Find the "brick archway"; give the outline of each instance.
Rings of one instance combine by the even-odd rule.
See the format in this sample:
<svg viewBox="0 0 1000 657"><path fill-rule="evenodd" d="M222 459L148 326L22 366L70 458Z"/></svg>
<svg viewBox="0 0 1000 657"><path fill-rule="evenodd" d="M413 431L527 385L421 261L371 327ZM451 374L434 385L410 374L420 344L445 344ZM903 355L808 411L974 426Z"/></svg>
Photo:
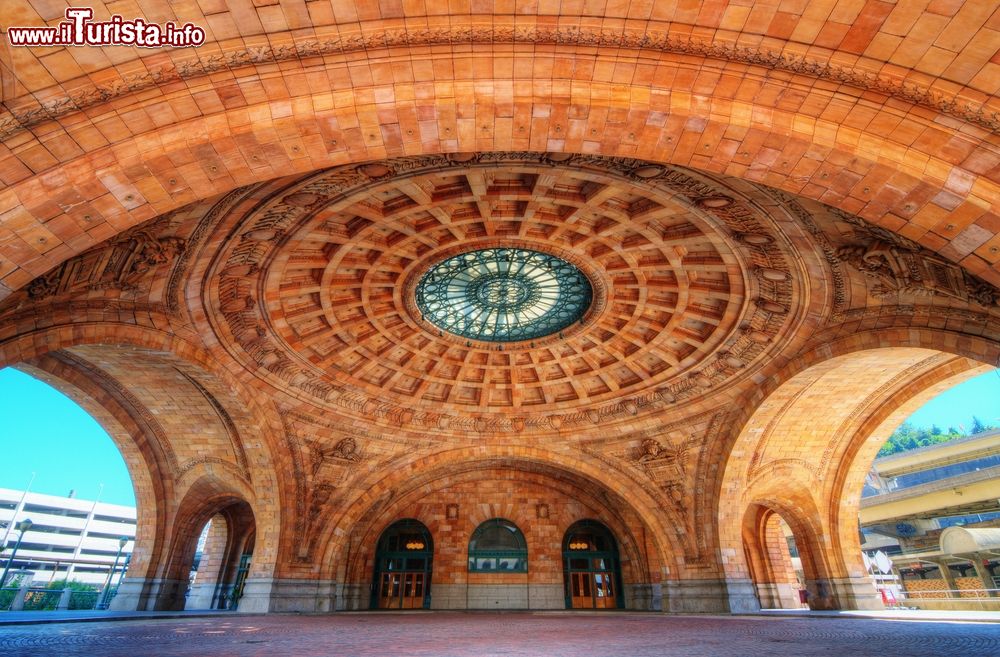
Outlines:
<svg viewBox="0 0 1000 657"><path fill-rule="evenodd" d="M770 585L788 582L788 573L778 574L778 570L791 564L780 562L784 556L774 540L784 541L784 536L775 536L772 518L777 515L788 524L798 548L802 564L805 588L809 594L809 604L812 609L835 609L845 594L839 588L841 583L834 573L835 566L830 560L829 538L823 526L822 512L809 494L811 484L801 478L802 473L786 466L778 466L769 477L766 484L755 486L753 501L746 507L740 527L742 542L740 554L746 558L749 575L757 590L758 604L763 602L763 589ZM850 600L850 606L863 606L867 601L861 596L862 600Z"/></svg>
<svg viewBox="0 0 1000 657"><path fill-rule="evenodd" d="M330 509L321 509L316 525L323 530L313 539L322 556L317 555L335 584L365 582L370 576L365 554L369 556L380 530L395 520L400 508L450 483L461 483L493 467L505 473L500 478L519 477L520 473L538 471L543 485L576 489L611 526L620 532L625 548L637 563L633 581L648 590L650 585L658 587L661 581L683 579L685 566L677 526L671 528L660 515L648 512L657 506L650 494L623 472L614 477L606 466L588 459L555 454L545 450L500 446L486 448L480 447L435 454L431 459L413 458L385 468L390 474L381 473L354 499ZM679 595L672 601L665 590L664 606L680 611L686 601ZM698 574L713 583L717 582L709 568ZM648 599L652 594L644 589L635 595ZM440 519L426 519L432 529L440 523ZM563 521L563 531L577 518ZM553 546L563 539L560 533ZM528 513L524 508L513 514Z"/></svg>
<svg viewBox="0 0 1000 657"><path fill-rule="evenodd" d="M153 555L161 551L170 517L169 502L174 497L175 483L171 473L176 459L168 443L163 443L145 420L140 407L113 387L104 385L81 367L79 362L74 362L50 353L19 364L15 367L47 383L74 401L90 415L110 436L125 462L136 498L136 539L129 570L133 576L144 576L155 567Z"/></svg>
<svg viewBox="0 0 1000 657"><path fill-rule="evenodd" d="M125 602L131 597L148 598L147 608L155 610L178 610L186 608L186 596L197 542L204 526L214 517L221 514L225 518L227 527L228 557L222 567L226 571L233 571L233 552L240 553L242 544L256 531L254 507L246 500L254 498L252 490L241 482L211 473L205 473L198 476L185 487L185 493L178 504L170 538L164 549L156 576L145 580L126 578L122 585ZM223 576L232 574L223 572Z"/></svg>
<svg viewBox="0 0 1000 657"><path fill-rule="evenodd" d="M946 334L916 330L892 347L879 347L879 333L859 334L817 347L786 367L780 381L753 410L730 449L718 503L720 542L723 553L738 556L725 567L730 578L747 577L740 542L760 543L760 526L748 527L746 518L761 518L754 508L769 508L787 520L809 558L811 573L805 575L815 589L809 603L815 608L840 608L880 604L866 585L856 530L862 480L878 450L896 425L933 395L989 367L981 361L954 355L939 350L949 344ZM979 345L967 343L956 349L952 343L947 350L983 357L979 347L996 348L986 341ZM903 347L907 342L921 347Z"/></svg>
<svg viewBox="0 0 1000 657"><path fill-rule="evenodd" d="M127 463L136 488L138 516L136 557L114 603L117 608L175 608L182 604L188 576L179 574L188 546L177 544L179 533L186 531L182 512L185 504L194 504L205 481L221 482L241 500L252 502L257 526L266 532L249 575L255 580L271 580L280 538L280 485L288 483L279 477L271 455L287 456L273 450L273 414L267 407L267 402L224 374L207 369L215 362L204 351L175 335L145 327L116 324L99 331L79 331L71 326L51 327L19 336L0 345L8 363L36 373L83 404L115 440ZM248 594L247 605L259 604Z"/></svg>
<svg viewBox="0 0 1000 657"><path fill-rule="evenodd" d="M782 524L787 524L779 513L768 507L760 505L751 505L747 510L742 529L744 553L751 579L755 587L761 608L799 608L799 586L789 547ZM798 548L803 568L807 563L812 569L811 556L806 548ZM811 578L815 580L815 574L811 572ZM799 538L795 537L797 548Z"/></svg>
<svg viewBox="0 0 1000 657"><path fill-rule="evenodd" d="M943 112L888 98L872 108L862 89L824 84L823 79L791 70L778 81L764 68L697 53L671 53L649 48L611 52L559 45L525 54L512 53L510 44L480 44L470 49L442 46L428 60L405 48L359 51L352 63L330 63L326 69L249 67L217 81L202 77L150 99L127 96L118 100L120 114L144 118L126 129L117 116L104 126L108 140L95 125L66 125L44 140L29 136L7 155L11 181L0 197L15 209L5 223L19 226L2 253L10 261L0 289L3 297L70 257L138 223L200 199L282 175L409 154L494 150L528 150L627 156L734 175L827 203L910 237L990 281L1000 280L996 267L1000 252L992 252L997 214L996 145L988 131L968 123L952 128ZM92 149L63 148L55 158L49 150L81 129L95 132ZM302 81L311 77L323 80L320 100ZM571 80L562 80L553 69L575 71ZM682 92L675 87L680 79L695 83ZM476 112L455 112L457 102ZM821 63L800 71L826 71ZM510 69L494 68L495 62L509 62Z"/></svg>
<svg viewBox="0 0 1000 657"><path fill-rule="evenodd" d="M413 517L428 527L435 546L434 576L431 609L479 608L491 587L514 587L518 594L511 597L501 595L496 604L514 608L563 609L562 544L566 530L580 520L596 516L612 529L620 544L628 609L668 609L670 600L663 601L659 580L665 564L650 531L633 510L609 506L606 494L592 484L552 466L532 469L513 460L493 466L454 465L414 488L398 491L390 501L370 510L349 532L349 542L328 566L336 569L335 581L343 582L337 608L366 608L376 543L385 529L400 519ZM467 572L467 547L474 530L482 523L498 517L509 520L522 530L528 543L527 573L491 576ZM497 608L492 601L485 608Z"/></svg>

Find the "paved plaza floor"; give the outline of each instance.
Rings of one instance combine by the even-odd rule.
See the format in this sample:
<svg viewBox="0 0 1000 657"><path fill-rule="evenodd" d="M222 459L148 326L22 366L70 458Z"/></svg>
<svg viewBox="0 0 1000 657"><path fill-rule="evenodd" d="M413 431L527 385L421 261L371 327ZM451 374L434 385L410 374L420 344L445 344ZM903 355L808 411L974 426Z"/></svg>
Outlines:
<svg viewBox="0 0 1000 657"><path fill-rule="evenodd" d="M627 613L357 613L316 616L271 615L141 619L100 622L0 626L0 655L136 657L181 656L372 656L483 657L489 656L592 657L698 656L713 657L791 656L862 657L904 656L909 657L983 657L1000 656L1000 624L822 617L812 618L687 616Z"/></svg>

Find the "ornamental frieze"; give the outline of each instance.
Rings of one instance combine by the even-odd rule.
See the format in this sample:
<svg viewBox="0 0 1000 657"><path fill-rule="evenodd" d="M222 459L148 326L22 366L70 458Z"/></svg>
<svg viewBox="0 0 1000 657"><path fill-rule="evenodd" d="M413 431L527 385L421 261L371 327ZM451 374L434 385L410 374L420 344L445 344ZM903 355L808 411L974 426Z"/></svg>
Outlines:
<svg viewBox="0 0 1000 657"><path fill-rule="evenodd" d="M145 226L128 231L107 244L70 259L46 274L31 281L27 287L28 298L37 301L52 296L98 290L138 291L140 281L151 279L154 271L170 262L183 252L186 243L184 239L174 236L161 236L160 231L171 221L168 215Z"/></svg>
<svg viewBox="0 0 1000 657"><path fill-rule="evenodd" d="M838 250L837 257L862 273L871 281L870 292L876 299L894 299L900 295L949 297L987 307L995 307L1000 304L1000 289L972 276L959 266L922 249L909 249L903 246L879 240L872 240L865 243L845 246Z"/></svg>
<svg viewBox="0 0 1000 657"><path fill-rule="evenodd" d="M450 27L382 31L374 34L297 41L293 44L265 45L198 57L124 76L111 83L82 89L48 102L36 104L21 103L0 120L0 140L4 140L35 125L161 85L194 79L214 73L257 65L388 48L479 43L513 43L636 49L707 58L803 75L886 95L909 103L924 106L992 131L1000 130L1000 116L982 106L918 84L877 73L757 46L753 47L693 39L689 33L678 37L662 31L616 32L577 26L561 28L511 27Z"/></svg>

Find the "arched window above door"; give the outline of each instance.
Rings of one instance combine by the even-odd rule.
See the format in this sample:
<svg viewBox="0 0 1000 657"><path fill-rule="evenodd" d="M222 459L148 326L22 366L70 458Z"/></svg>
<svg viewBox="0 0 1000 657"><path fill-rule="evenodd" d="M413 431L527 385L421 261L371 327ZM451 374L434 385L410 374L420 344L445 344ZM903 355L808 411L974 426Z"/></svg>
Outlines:
<svg viewBox="0 0 1000 657"><path fill-rule="evenodd" d="M524 536L514 523L502 518L494 518L483 523L474 531L469 543L469 572L527 572L527 548Z"/></svg>

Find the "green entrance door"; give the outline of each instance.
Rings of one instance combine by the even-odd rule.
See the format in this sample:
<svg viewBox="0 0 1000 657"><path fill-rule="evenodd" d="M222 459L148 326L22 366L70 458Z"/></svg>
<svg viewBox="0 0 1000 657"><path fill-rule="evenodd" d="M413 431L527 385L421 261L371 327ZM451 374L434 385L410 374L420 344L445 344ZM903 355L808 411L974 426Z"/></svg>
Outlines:
<svg viewBox="0 0 1000 657"><path fill-rule="evenodd" d="M596 521L585 520L576 523L567 530L563 545L565 596L567 608L598 609L624 609L624 600L621 594L621 581L620 564L617 545L609 529Z"/></svg>
<svg viewBox="0 0 1000 657"><path fill-rule="evenodd" d="M377 547L371 605L372 609L429 609L433 548L430 533L422 523L411 518L395 522L383 532Z"/></svg>

